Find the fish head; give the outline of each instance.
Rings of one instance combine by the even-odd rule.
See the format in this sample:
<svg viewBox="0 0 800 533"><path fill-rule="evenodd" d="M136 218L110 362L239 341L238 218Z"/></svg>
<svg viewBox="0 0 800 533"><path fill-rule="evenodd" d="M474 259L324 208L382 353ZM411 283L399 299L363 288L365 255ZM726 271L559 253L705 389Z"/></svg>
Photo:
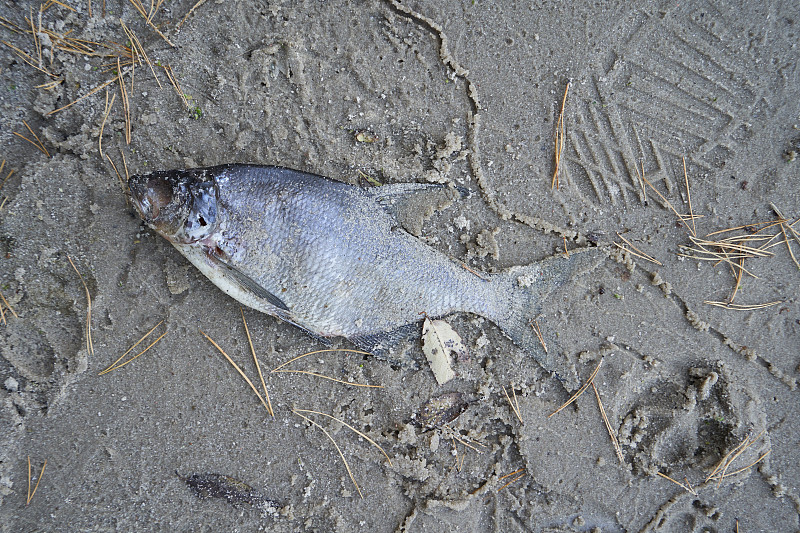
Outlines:
<svg viewBox="0 0 800 533"><path fill-rule="evenodd" d="M171 242L182 244L190 244L203 240L218 228L218 187L214 179L214 175L206 169L159 171L148 174L131 176L129 186L132 202L139 215L146 224Z"/></svg>

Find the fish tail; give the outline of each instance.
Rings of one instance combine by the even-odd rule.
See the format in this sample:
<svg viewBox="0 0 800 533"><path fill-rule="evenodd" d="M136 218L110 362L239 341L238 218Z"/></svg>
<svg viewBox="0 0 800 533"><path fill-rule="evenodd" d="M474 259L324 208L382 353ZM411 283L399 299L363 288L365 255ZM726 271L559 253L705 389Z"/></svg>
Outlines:
<svg viewBox="0 0 800 533"><path fill-rule="evenodd" d="M577 373L549 334L543 332L540 340L534 320L547 306L547 298L564 283L582 273L593 269L607 256L602 248L586 248L578 251L570 252L569 256L558 255L530 265L514 267L495 276L493 280L497 288L496 315L491 318L517 346L530 354L547 371L555 373L567 388L577 388Z"/></svg>

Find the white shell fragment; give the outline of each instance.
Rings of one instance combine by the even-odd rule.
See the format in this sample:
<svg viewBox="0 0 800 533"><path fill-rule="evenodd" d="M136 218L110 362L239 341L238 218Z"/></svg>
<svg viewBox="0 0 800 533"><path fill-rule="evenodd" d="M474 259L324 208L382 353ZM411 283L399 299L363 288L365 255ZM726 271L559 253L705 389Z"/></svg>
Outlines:
<svg viewBox="0 0 800 533"><path fill-rule="evenodd" d="M455 378L455 373L452 369L450 354L454 353L460 357L466 357L467 350L460 337L445 320L431 320L426 317L423 324L422 335L423 344L422 348L439 386Z"/></svg>

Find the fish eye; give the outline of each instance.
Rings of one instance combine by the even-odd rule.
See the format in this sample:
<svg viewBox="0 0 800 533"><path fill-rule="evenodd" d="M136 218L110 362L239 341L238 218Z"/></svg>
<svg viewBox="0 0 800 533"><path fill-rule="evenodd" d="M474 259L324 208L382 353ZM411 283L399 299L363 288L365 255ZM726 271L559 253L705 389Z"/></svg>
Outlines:
<svg viewBox="0 0 800 533"><path fill-rule="evenodd" d="M192 204L184 225L184 233L191 243L204 239L214 228L217 217L216 195L213 188L199 188L192 193Z"/></svg>

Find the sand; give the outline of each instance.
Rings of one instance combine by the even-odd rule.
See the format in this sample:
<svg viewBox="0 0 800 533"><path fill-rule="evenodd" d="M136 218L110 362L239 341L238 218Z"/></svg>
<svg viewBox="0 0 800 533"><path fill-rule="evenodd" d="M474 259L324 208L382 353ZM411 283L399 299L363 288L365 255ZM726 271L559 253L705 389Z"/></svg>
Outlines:
<svg viewBox="0 0 800 533"><path fill-rule="evenodd" d="M764 229L756 223L779 220L771 204L781 210L794 257L800 259L800 245L787 226L800 217L800 73L797 68L797 13L790 3L622 2L614 5L492 2L205 2L187 16L195 1L165 2L147 23L129 1L77 2L50 5L39 17L39 3L2 1L2 39L25 52L40 71L0 44L0 160L6 159L0 192L0 289L18 317L3 304L6 322L0 326L0 530L5 531L574 531L743 532L800 530L797 385L800 360L800 273L778 224ZM471 351L469 359L453 362L457 378L439 387L420 350L419 331L406 342L411 365L340 352L316 353L286 367L384 387L362 389L304 374L269 372L289 358L326 347L288 324L244 310L276 415L272 418L246 383L199 331L204 330L261 389L237 303L218 290L170 246L137 220L110 160L120 174L237 162L282 165L368 186L361 172L383 183L414 181L453 183L474 193L442 209L434 198L415 207L402 224L437 249L479 271L499 270L584 246L600 246L608 256L598 267L570 281L547 301L538 322L549 349L558 351L584 383L602 360L594 382L620 451L616 453L591 386L570 406L548 418L573 393L513 345L491 322L467 314L447 318ZM773 255L747 258L733 304L776 304L760 309L732 310L705 303L730 301L737 283L729 264L697 259L690 235L713 240L740 234ZM117 81L61 111L56 111L118 75L116 59L68 52L55 35L91 40L97 53L117 53L129 41L119 20L134 33L153 65L123 66L130 118L129 144L122 95ZM308 409L336 416L382 446L390 459L338 421L306 413L336 440L363 495L362 499L329 438L291 410ZM134 355L165 331L167 336L135 361L106 375L98 375L162 319ZM556 126L568 82L558 189L552 189ZM69 259L85 279L92 301L91 350L86 339L87 294ZM661 265L618 250L618 233ZM28 457L33 485L48 461L37 490L28 505ZM13 132L34 140L23 121L37 134L49 157ZM667 205L689 214L688 180L694 222L681 221ZM38 37L22 32L32 11ZM105 119L106 87L115 101ZM170 67L183 98L165 74ZM738 225L741 230L705 237Z"/></svg>

